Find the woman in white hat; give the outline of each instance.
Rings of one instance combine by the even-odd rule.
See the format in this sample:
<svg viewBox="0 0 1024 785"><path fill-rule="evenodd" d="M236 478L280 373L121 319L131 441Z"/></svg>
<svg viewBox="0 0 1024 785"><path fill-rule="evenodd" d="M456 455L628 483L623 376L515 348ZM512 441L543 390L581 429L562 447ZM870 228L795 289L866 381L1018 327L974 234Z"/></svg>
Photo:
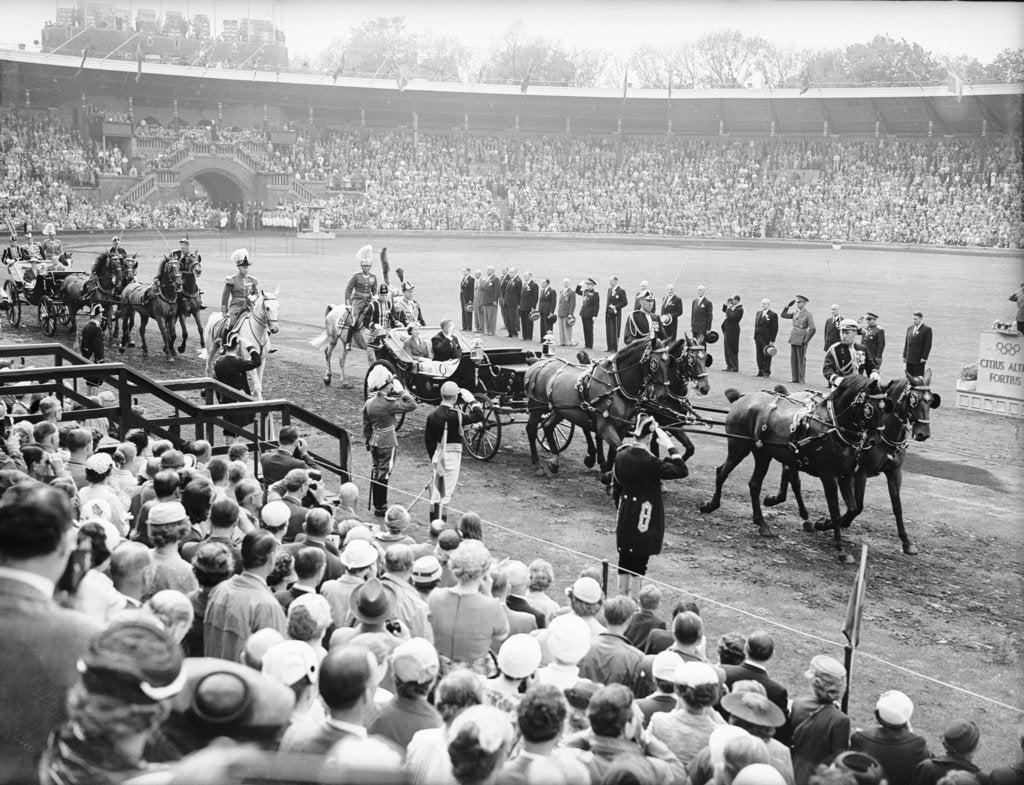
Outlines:
<svg viewBox="0 0 1024 785"><path fill-rule="evenodd" d="M129 530L131 516L123 505L117 493L108 483L114 467L114 460L107 452L97 452L86 459L84 469L87 486L80 489L78 495L83 510L90 501L99 500L108 505L109 514L106 518L116 527L121 536L126 536Z"/></svg>

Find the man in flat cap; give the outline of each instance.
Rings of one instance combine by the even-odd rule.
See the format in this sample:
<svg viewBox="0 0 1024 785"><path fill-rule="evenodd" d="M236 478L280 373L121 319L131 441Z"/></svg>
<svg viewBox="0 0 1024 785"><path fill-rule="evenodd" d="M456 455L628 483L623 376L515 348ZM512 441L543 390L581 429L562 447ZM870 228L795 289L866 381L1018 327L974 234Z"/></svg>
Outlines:
<svg viewBox="0 0 1024 785"><path fill-rule="evenodd" d="M582 298L579 313L581 323L584 336L584 347L588 350L593 350L593 323L599 312L600 306L600 297L596 289L596 281L592 278L588 278L576 287L576 293Z"/></svg>
<svg viewBox="0 0 1024 785"><path fill-rule="evenodd" d="M875 363L876 370L880 371L882 363L882 358L885 347L885 331L877 325L878 316L871 312L866 312L865 317L866 325L863 332L862 342Z"/></svg>
<svg viewBox="0 0 1024 785"><path fill-rule="evenodd" d="M806 308L808 298L803 295L798 295L790 301L780 314L780 318L792 320L793 326L788 340L791 350L791 383L806 384L806 348L816 331L813 315Z"/></svg>
<svg viewBox="0 0 1024 785"><path fill-rule="evenodd" d="M728 298L722 309L725 315L722 325L722 330L724 338L724 349L726 366L725 371L730 372L738 372L738 354L740 330L740 323L744 314L744 310L740 300L740 295L735 294Z"/></svg>

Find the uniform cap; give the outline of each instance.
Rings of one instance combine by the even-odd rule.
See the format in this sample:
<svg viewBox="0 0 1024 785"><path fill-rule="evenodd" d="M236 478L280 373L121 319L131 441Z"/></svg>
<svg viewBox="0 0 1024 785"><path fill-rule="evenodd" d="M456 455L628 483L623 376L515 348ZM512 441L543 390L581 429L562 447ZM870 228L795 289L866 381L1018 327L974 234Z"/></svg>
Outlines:
<svg viewBox="0 0 1024 785"><path fill-rule="evenodd" d="M301 681L304 677L309 679L310 683L316 683L318 670L317 656L312 647L303 641L287 640L271 646L262 657L262 673L286 686L291 687Z"/></svg>
<svg viewBox="0 0 1024 785"><path fill-rule="evenodd" d="M587 654L591 645L591 636L589 627L583 619L573 614L565 614L553 618L547 628L548 632L546 642L549 651L554 660L562 663L575 665Z"/></svg>
<svg viewBox="0 0 1024 785"><path fill-rule="evenodd" d="M291 516L291 511L286 502L279 500L274 500L266 504L261 510L260 517L264 525L270 528L277 528L287 523Z"/></svg>
<svg viewBox="0 0 1024 785"><path fill-rule="evenodd" d="M865 314L866 318L875 319L877 320L879 317L875 314L871 312L868 312Z"/></svg>
<svg viewBox="0 0 1024 785"><path fill-rule="evenodd" d="M179 244L182 244L188 245L191 243L190 242L188 238L182 238L178 240Z"/></svg>
<svg viewBox="0 0 1024 785"><path fill-rule="evenodd" d="M649 289L645 289L640 292L638 296L638 300L649 300L654 301L655 299L654 295Z"/></svg>
<svg viewBox="0 0 1024 785"><path fill-rule="evenodd" d="M361 569L369 566L377 561L379 553L375 547L366 540L358 539L354 539L345 546L341 554L340 559L343 565L350 570L357 569Z"/></svg>
<svg viewBox="0 0 1024 785"><path fill-rule="evenodd" d="M150 508L147 519L148 525L160 525L173 524L186 521L188 517L187 513L183 505L179 502L172 501L170 502L162 502L155 504Z"/></svg>
<svg viewBox="0 0 1024 785"><path fill-rule="evenodd" d="M420 684L432 681L438 674L440 667L438 653L432 644L423 638L417 637L400 644L394 650L391 656L392 673L397 681L408 682Z"/></svg>
<svg viewBox="0 0 1024 785"><path fill-rule="evenodd" d="M585 284L589 286L596 286L597 284L596 280L592 278L588 278L585 280Z"/></svg>
<svg viewBox="0 0 1024 785"><path fill-rule="evenodd" d="M443 397L456 397L459 393L459 386L454 382L449 380L443 383L440 392Z"/></svg>
<svg viewBox="0 0 1024 785"><path fill-rule="evenodd" d="M249 265L250 263L247 249L243 248L239 248L232 252L231 257L231 261L237 266Z"/></svg>
<svg viewBox="0 0 1024 785"><path fill-rule="evenodd" d="M383 389L390 384L393 378L393 374L383 365L375 365L368 373L366 377L367 388L369 392L376 392Z"/></svg>
<svg viewBox="0 0 1024 785"><path fill-rule="evenodd" d="M497 662L502 673L510 678L525 678L533 674L539 666L542 658L542 653L540 645L536 639L527 634L520 633L510 636L502 645L498 653Z"/></svg>
<svg viewBox="0 0 1024 785"><path fill-rule="evenodd" d="M800 294L796 295L795 300L800 301L807 302L810 300L806 296Z"/></svg>
<svg viewBox="0 0 1024 785"><path fill-rule="evenodd" d="M571 587L566 589L566 595L574 598L582 602L590 604L601 602L603 594L600 585L595 579L588 577L582 577L577 579Z"/></svg>
<svg viewBox="0 0 1024 785"><path fill-rule="evenodd" d="M855 330L853 331L859 330L859 326L856 320L850 319L843 319L840 324L840 331Z"/></svg>
<svg viewBox="0 0 1024 785"><path fill-rule="evenodd" d="M891 690L882 694L876 704L876 711L881 721L894 726L901 726L907 723L913 714L914 706L910 698L899 690Z"/></svg>
<svg viewBox="0 0 1024 785"><path fill-rule="evenodd" d="M694 687L706 684L719 685L719 676L713 667L703 662L684 662L679 664L673 674L673 682L678 685Z"/></svg>

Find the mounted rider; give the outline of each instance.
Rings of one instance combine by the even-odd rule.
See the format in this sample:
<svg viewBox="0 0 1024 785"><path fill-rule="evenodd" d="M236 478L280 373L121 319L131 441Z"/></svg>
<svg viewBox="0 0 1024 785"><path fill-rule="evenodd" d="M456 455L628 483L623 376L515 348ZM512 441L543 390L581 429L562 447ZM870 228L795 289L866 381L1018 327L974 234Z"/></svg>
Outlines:
<svg viewBox="0 0 1024 785"><path fill-rule="evenodd" d="M638 294L638 309L633 311L627 318L624 333L624 343L629 344L637 340L650 337L655 346L658 342L665 340L664 327L654 312L656 299L650 289L645 289Z"/></svg>
<svg viewBox="0 0 1024 785"><path fill-rule="evenodd" d="M128 257L128 253L120 244L120 237L115 235L111 240L112 246L107 250L108 255L117 259L118 264L123 266Z"/></svg>
<svg viewBox="0 0 1024 785"><path fill-rule="evenodd" d="M198 252L190 249L190 242L188 238L184 237L179 240L179 248L170 253L170 258L178 261L180 265L183 274L192 274L197 280L200 272L195 269L197 265L201 264L202 258ZM202 290L198 288L198 281L197 283L197 291L194 296L198 298L199 302L199 308L205 310L206 306L202 301ZM183 299L187 296L183 293L179 299Z"/></svg>
<svg viewBox="0 0 1024 785"><path fill-rule="evenodd" d="M876 362L870 352L861 344L855 341L860 327L854 319L842 319L840 326L840 341L833 344L827 349L823 366L823 374L829 385L835 387L842 383L844 377L858 374L867 376L875 381L879 380Z"/></svg>
<svg viewBox="0 0 1024 785"><path fill-rule="evenodd" d="M353 275L346 287L344 297L346 304L350 306L349 324L344 340L346 349L350 349L352 330L359 330L364 322L364 312L373 300L374 296L378 293L378 283L376 275L370 271L372 263L372 245L368 244L359 249L356 255L356 260L360 263L361 271Z"/></svg>
<svg viewBox="0 0 1024 785"><path fill-rule="evenodd" d="M58 262L64 267L70 266L70 260L71 254L69 251L66 257L62 258L64 254L61 241L56 238L56 229L54 223L47 223L43 229L43 233L46 238L40 246L41 253L44 260L51 262Z"/></svg>
<svg viewBox="0 0 1024 785"><path fill-rule="evenodd" d="M421 305L412 297L415 287L410 281L403 281L401 288L403 296L393 302L392 308L394 321L405 326L416 323L425 327L426 322L422 314Z"/></svg>
<svg viewBox="0 0 1024 785"><path fill-rule="evenodd" d="M246 248L239 248L232 253L231 260L238 269L236 274L225 279L221 308L223 317L220 342L223 349L230 348L238 325L243 314L251 312L259 291L258 280L248 274L251 265Z"/></svg>
<svg viewBox="0 0 1024 785"><path fill-rule="evenodd" d="M367 329L371 332L366 345L368 360L372 363L376 358L375 350L381 346L383 338L396 323L390 297L390 290L386 284L381 284L377 292L378 295L376 299L371 300L363 312L362 323L356 323L355 329Z"/></svg>

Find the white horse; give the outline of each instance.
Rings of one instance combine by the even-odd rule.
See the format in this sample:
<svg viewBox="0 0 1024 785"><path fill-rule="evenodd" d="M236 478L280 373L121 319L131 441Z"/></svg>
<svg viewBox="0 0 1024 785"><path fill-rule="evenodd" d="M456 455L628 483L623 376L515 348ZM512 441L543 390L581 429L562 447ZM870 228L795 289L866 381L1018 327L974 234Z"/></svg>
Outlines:
<svg viewBox="0 0 1024 785"><path fill-rule="evenodd" d="M324 385L330 385L332 380L331 359L337 345L349 328L351 322L352 306L345 304L327 306L323 332L309 342L317 349L323 349L326 363L326 372L323 378ZM338 361L342 388L351 388L352 386L345 378L345 361L350 351L349 344L354 343L358 348L366 350L370 365L376 359L371 343L375 336L375 332L365 327L357 330L353 329L348 344L342 343L342 352Z"/></svg>
<svg viewBox="0 0 1024 785"><path fill-rule="evenodd" d="M272 293L267 293L261 290L250 311L242 315L236 329L238 339L230 352L243 359L247 359L253 350L257 351L261 359L260 367L250 373L250 385L255 399L263 400L262 380L270 337L279 332L278 299L279 288ZM206 360L206 376L212 377L214 361L221 352L221 327L226 317L214 312L209 318L204 331L206 348L199 350L199 356Z"/></svg>

